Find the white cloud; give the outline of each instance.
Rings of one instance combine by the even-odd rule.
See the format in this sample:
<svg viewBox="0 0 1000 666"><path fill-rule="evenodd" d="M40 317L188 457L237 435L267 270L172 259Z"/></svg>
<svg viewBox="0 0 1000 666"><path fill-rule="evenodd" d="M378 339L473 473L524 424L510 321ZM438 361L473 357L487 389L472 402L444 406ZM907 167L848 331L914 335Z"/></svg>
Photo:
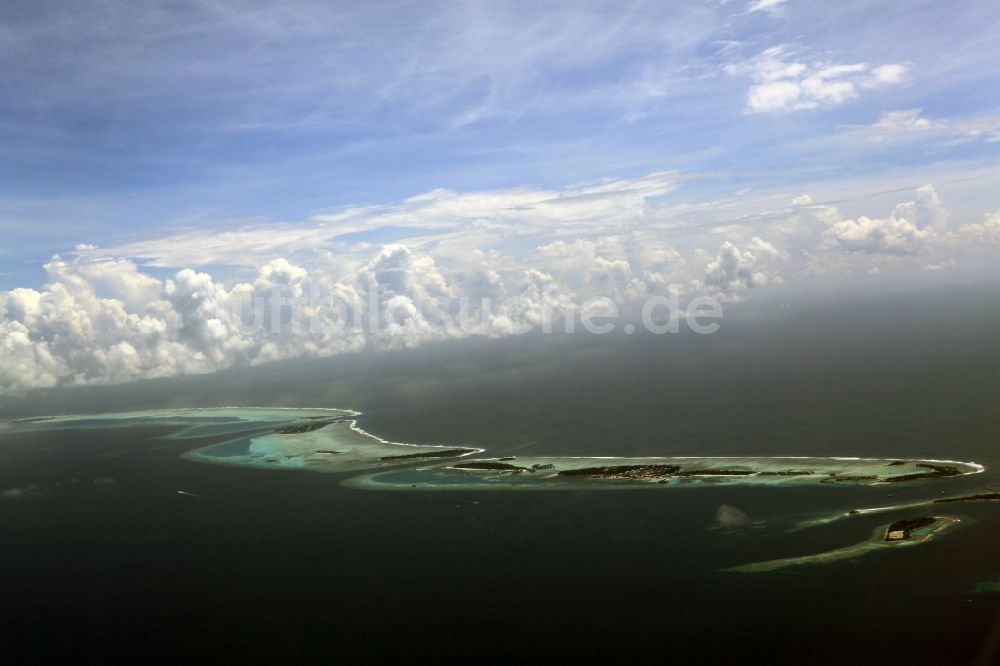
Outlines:
<svg viewBox="0 0 1000 666"><path fill-rule="evenodd" d="M909 70L909 66L904 64L886 64L874 68L871 72L871 78L868 84L871 87L878 85L882 85L899 84L904 82Z"/></svg>
<svg viewBox="0 0 1000 666"><path fill-rule="evenodd" d="M861 216L856 219L840 221L833 225L824 235L831 247L835 246L850 251L883 254L916 254L921 246L933 233L929 230L921 230L912 222L903 217L898 217L894 214L882 219Z"/></svg>
<svg viewBox="0 0 1000 666"><path fill-rule="evenodd" d="M835 247L852 252L861 252L871 254L919 254L932 242L942 238L948 227L948 214L932 185L925 185L916 189L915 201L898 204L887 218L870 218L865 216L834 222L823 236L828 247Z"/></svg>
<svg viewBox="0 0 1000 666"><path fill-rule="evenodd" d="M751 112L777 112L837 106L857 97L862 89L871 89L903 83L909 66L900 63L872 66L866 63L832 64L820 61L804 62L793 60L794 56L789 47L779 46L765 50L750 60L729 65L725 69L732 75L749 76L754 82L747 92L747 110Z"/></svg>
<svg viewBox="0 0 1000 666"><path fill-rule="evenodd" d="M898 136L937 131L941 128L940 123L928 119L922 116L920 109L905 109L907 110L888 111L882 114L878 121L871 126L870 140L878 142L884 141Z"/></svg>
<svg viewBox="0 0 1000 666"><path fill-rule="evenodd" d="M56 257L45 266L50 281L42 290L18 289L0 294L0 393L64 384L102 383L211 371L290 358L328 356L350 351L415 347L426 342L478 335L493 337L520 333L575 316L588 298L605 297L620 305L632 304L649 295L677 293L686 298L702 292L733 300L742 291L778 281L777 267L787 256L756 236L741 247L726 240L716 256L708 259L703 279L695 278L692 265L664 239L647 230L550 241L518 255L479 247L461 256L416 250L404 244L366 245L367 258L361 261L317 260L309 269L280 257L262 264L250 280L225 283L206 272L185 267L163 281L143 272L131 260L78 257L68 260Z"/></svg>
<svg viewBox="0 0 1000 666"><path fill-rule="evenodd" d="M973 223L962 226L959 233L971 239L976 245L1000 245L1000 209L986 216L983 222L979 223Z"/></svg>
<svg viewBox="0 0 1000 666"><path fill-rule="evenodd" d="M781 282L781 278L777 273L774 266L777 260L787 258L786 254L758 237L753 237L746 249L742 250L736 245L729 241L724 242L718 253L706 266L703 284L717 296L734 298L738 298L738 292Z"/></svg>
<svg viewBox="0 0 1000 666"><path fill-rule="evenodd" d="M777 13L788 0L755 0L748 5L747 10L748 13L761 12Z"/></svg>
<svg viewBox="0 0 1000 666"><path fill-rule="evenodd" d="M281 257L263 264L251 281L224 284L206 272L185 268L163 281L141 272L132 261L78 258L69 261L56 257L46 267L50 282L41 290L18 289L0 295L0 393L68 383L102 383L216 370L236 365L256 364L288 358L332 355L366 348L389 349L472 335L498 336L527 331L550 319L558 320L592 296L609 296L621 304L670 287L667 279L687 279L680 256L668 245L631 236L614 236L593 240L557 241L538 247L525 260L481 250L446 269L431 256L398 243L370 249L368 259L358 264L321 263L308 270Z"/></svg>
<svg viewBox="0 0 1000 666"><path fill-rule="evenodd" d="M982 139L988 142L1000 142L1000 117L990 116L961 120L934 119L923 116L921 108L885 111L876 122L866 128L869 141L878 142L925 137L944 137L953 143L962 143Z"/></svg>
<svg viewBox="0 0 1000 666"><path fill-rule="evenodd" d="M558 322L591 297L607 297L620 306L634 304L651 295L678 292L685 298L705 293L727 301L743 298L751 290L818 273L860 275L909 261L912 270L945 268L967 253L996 254L1000 241L1000 212L952 230L949 215L933 186L923 185L885 217L858 215L846 220L837 207L815 195L766 195L757 214L733 214L753 201L696 202L658 201L681 181L677 174L654 174L643 178L605 181L556 191L530 187L469 193L436 190L395 205L346 210L275 228L244 228L221 233L193 232L115 249L79 251L67 259L56 256L45 266L49 281L43 288L0 291L0 393L67 384L104 383L216 370L292 358L328 356L351 351L413 347L432 340L511 335L539 327L547 318ZM127 256L133 252L151 258L158 267L191 260L166 278L152 275ZM388 228L410 230L400 242L376 243L366 234ZM221 271L201 263L249 265L253 270Z"/></svg>
<svg viewBox="0 0 1000 666"><path fill-rule="evenodd" d="M437 189L393 205L348 209L292 224L256 226L219 232L203 230L101 249L80 247L70 261L57 256L45 266L49 280L44 289L17 289L0 294L0 392L69 383L110 382L183 373L208 372L236 364L253 364L293 357L329 355L366 348L395 348L475 334L493 336L522 332L540 324L550 310L557 316L592 295L604 295L623 302L691 280L680 254L649 229L655 198L672 192L680 176L656 172L637 179L604 181L556 190L528 187L465 193ZM147 259L150 266L180 268L168 279L156 278L142 270L132 258ZM220 280L205 268L227 264L241 267L238 279ZM408 230L400 243L382 244L374 241L382 229ZM274 295L297 300L298 307L271 307L266 300ZM464 319L459 318L462 298L474 303ZM372 327L365 321L375 311L384 325ZM493 300L488 312L478 304L484 297Z"/></svg>
<svg viewBox="0 0 1000 666"><path fill-rule="evenodd" d="M251 226L230 230L195 230L153 239L80 252L83 258L124 257L143 259L148 266L177 268L186 266L229 265L255 268L276 256L312 256L329 249L340 253L349 245L368 252L373 245L358 240L344 241L344 237L362 235L386 228L409 230L404 240L409 246L453 244L458 233L463 242L496 243L516 237L617 232L649 222L652 201L675 190L685 176L672 172L659 172L632 179L613 179L556 190L530 187L460 193L442 188L408 198L399 204L349 208L333 213L317 215L305 222Z"/></svg>

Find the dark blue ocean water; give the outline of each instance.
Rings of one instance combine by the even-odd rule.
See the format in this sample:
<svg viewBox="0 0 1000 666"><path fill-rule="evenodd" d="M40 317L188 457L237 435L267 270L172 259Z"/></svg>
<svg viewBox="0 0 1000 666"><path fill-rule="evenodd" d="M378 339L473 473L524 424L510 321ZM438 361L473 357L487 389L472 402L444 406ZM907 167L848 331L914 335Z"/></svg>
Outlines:
<svg viewBox="0 0 1000 666"><path fill-rule="evenodd" d="M0 434L0 490L20 488L24 496L0 498L0 643L8 660L78 660L93 654L116 661L198 659L241 661L308 659L350 663L388 657L516 660L649 657L681 663L765 659L771 663L968 663L990 659L998 638L1000 595L969 592L984 580L1000 580L1000 505L965 505L947 510L966 519L960 528L926 545L872 554L860 560L763 574L722 573L719 569L751 561L813 553L862 541L879 525L908 515L865 516L801 532L788 532L792 522L813 514L1000 485L1000 314L995 293L957 293L887 298L864 306L828 303L732 314L717 336L524 338L433 346L413 351L284 364L211 376L42 393L3 405L5 416L217 405L329 406L359 409L361 427L390 440L485 447L491 455L844 455L948 458L985 463L990 471L974 479L944 479L900 487L702 488L676 491L470 492L375 492L344 489L335 475L220 467L181 460L181 452L213 440L164 440L170 429L110 429ZM714 518L722 503L740 508L757 524L722 530Z"/></svg>

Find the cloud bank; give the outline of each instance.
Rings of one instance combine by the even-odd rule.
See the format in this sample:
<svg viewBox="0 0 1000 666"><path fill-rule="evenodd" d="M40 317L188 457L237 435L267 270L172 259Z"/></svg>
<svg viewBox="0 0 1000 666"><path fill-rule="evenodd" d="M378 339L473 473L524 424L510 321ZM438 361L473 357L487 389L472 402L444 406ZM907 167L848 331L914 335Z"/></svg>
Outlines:
<svg viewBox="0 0 1000 666"><path fill-rule="evenodd" d="M613 180L552 190L531 187L464 193L438 189L392 205L347 209L284 225L248 227L217 233L202 229L105 249L84 245L45 264L46 286L0 292L0 394L67 384L105 383L217 370L293 358L328 356L367 349L393 349L472 336L500 337L540 329L549 321L574 320L588 299L602 298L618 307L633 308L652 296L711 296L726 302L743 299L753 290L796 282L814 274L873 273L904 266L911 270L947 269L969 254L990 257L1000 251L1000 212L956 225L932 185L921 186L886 215L845 217L836 206L801 194L786 205L716 224L691 225L712 208L725 211L732 202L680 203L668 198L686 179L677 174L657 173L630 180Z"/></svg>

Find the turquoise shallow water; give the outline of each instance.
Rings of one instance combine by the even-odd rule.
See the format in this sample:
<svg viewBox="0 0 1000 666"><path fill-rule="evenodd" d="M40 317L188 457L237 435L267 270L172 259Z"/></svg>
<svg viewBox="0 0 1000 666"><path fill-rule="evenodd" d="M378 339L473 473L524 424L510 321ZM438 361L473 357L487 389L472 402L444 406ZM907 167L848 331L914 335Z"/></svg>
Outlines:
<svg viewBox="0 0 1000 666"><path fill-rule="evenodd" d="M486 448L491 456L841 455L969 460L987 465L983 475L920 482L911 486L696 487L682 492L364 492L341 486L344 475L195 464L181 455L225 438L204 429L205 439L177 439L178 426L0 432L0 490L20 489L21 496L0 499L0 569L4 592L0 618L6 654L67 659L89 652L127 660L155 645L164 658L247 660L314 658L362 661L380 657L418 659L490 656L508 660L649 657L722 662L737 653L773 663L971 663L990 654L1000 603L990 584L1000 578L1000 509L987 505L948 507L963 524L927 544L824 564L749 575L719 571L740 564L813 554L864 542L876 528L913 511L867 515L796 530L797 523L851 507L894 504L1000 485L1000 312L992 295L949 295L838 306L784 308L778 318L735 313L719 335L708 338L525 338L434 347L409 352L275 366L214 376L35 395L3 406L6 417L216 405L328 405L357 408L361 427L393 442ZM725 526L716 519L723 504L737 508L747 518Z"/></svg>

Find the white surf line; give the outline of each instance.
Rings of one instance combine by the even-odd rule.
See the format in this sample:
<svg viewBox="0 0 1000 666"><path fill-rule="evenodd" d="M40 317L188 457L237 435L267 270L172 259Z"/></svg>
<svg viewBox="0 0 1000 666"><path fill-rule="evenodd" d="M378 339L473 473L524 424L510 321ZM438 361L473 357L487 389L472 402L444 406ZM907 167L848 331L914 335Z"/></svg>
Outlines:
<svg viewBox="0 0 1000 666"><path fill-rule="evenodd" d="M42 423L53 420L57 422L81 419L89 419L102 416L115 417L127 417L134 414L147 414L151 418L166 418L171 415L180 416L184 413L191 412L222 410L250 410L273 411L320 411L339 412L347 416L360 416L362 413L352 409L327 407L274 407L252 406L220 406L216 407L184 407L153 409L136 409L120 412L81 413L46 415L16 419L9 419L1 422L7 424L23 424ZM243 419L248 422L252 419Z"/></svg>
<svg viewBox="0 0 1000 666"><path fill-rule="evenodd" d="M145 414L150 418L157 418L182 417L185 413L229 410L240 411L244 410L304 412L312 411L331 412L331 415L342 415L346 417L358 417L364 413L353 409L330 407L278 407L256 406L220 406L214 407L171 408L155 410L134 410L127 412L109 412L86 415L79 414L47 416L48 419L71 420L78 418L91 418L99 416L112 416L134 414L140 415ZM388 441L361 428L355 418L347 422L351 430L385 445L425 448L452 449L456 448L469 449L469 452L454 457L463 457L476 454L484 453L487 449L462 445L428 444L418 444ZM239 419L244 422L253 423L253 418Z"/></svg>
<svg viewBox="0 0 1000 666"><path fill-rule="evenodd" d="M403 446L420 448L459 449L468 449L468 452L454 457L463 457L480 453L484 453L486 449L461 445L425 444L417 444L389 441L379 437L363 429L357 425L357 420L352 420L348 423L350 429L362 435L373 439L382 444L397 446ZM354 414L360 416L360 411Z"/></svg>
<svg viewBox="0 0 1000 666"><path fill-rule="evenodd" d="M869 515L935 505L953 503L945 501L950 497L936 497L936 498L920 500L911 502L884 506L853 509L847 512L827 515L823 517L806 520L795 523L794 528L788 531L792 532L816 526L823 525L861 515Z"/></svg>
<svg viewBox="0 0 1000 666"><path fill-rule="evenodd" d="M350 416L359 416L363 413L352 409L331 407L290 407L268 406L224 406L220 407L182 408L178 409L189 409L190 411L224 409L245 410L258 410L265 411L269 410L280 411L333 411L345 413Z"/></svg>
<svg viewBox="0 0 1000 666"><path fill-rule="evenodd" d="M881 461L923 462L945 464L955 464L972 467L974 471L964 472L960 475L966 475L984 472L985 466L977 462L923 458L881 457L819 456L773 455L769 456L739 455L715 456L633 456L629 457L613 456L552 456L538 455L531 458L590 459L597 460L633 460L637 459L660 460L674 459L679 460L726 460L741 459L774 460L782 459L793 460ZM363 412L348 408L326 407L248 406L218 406L216 407L196 407L143 410L134 410L126 412L109 412L93 414L54 415L29 417L33 419L58 419L63 420L81 417L107 416L158 412L166 415L170 413L221 410L301 411L317 411L338 412L350 417L362 416ZM443 448L470 448L473 452L455 457L464 457L473 453L484 453L486 449L460 445L452 446L440 444L416 444L388 441L364 430L357 425L357 420L350 420L349 427L358 433L372 438L381 443L399 446ZM242 419L251 423L253 419ZM157 415L150 418L162 418Z"/></svg>
<svg viewBox="0 0 1000 666"><path fill-rule="evenodd" d="M935 503L937 499L924 500L908 503L879 507L875 507L855 509L850 512L843 514L844 516L859 515L863 515L917 507L929 505Z"/></svg>
<svg viewBox="0 0 1000 666"><path fill-rule="evenodd" d="M681 455L665 456L576 456L554 455L533 455L525 457L534 458L579 459L612 460L738 460L742 459L753 460L826 460L849 461L888 461L944 463L965 465L975 468L977 473L984 471L985 467L981 464L969 461L943 460L920 458L883 457L809 456L777 455L764 456L752 455L700 456Z"/></svg>
<svg viewBox="0 0 1000 666"><path fill-rule="evenodd" d="M177 494L196 498L206 500L212 499L203 495L182 490L177 490Z"/></svg>

